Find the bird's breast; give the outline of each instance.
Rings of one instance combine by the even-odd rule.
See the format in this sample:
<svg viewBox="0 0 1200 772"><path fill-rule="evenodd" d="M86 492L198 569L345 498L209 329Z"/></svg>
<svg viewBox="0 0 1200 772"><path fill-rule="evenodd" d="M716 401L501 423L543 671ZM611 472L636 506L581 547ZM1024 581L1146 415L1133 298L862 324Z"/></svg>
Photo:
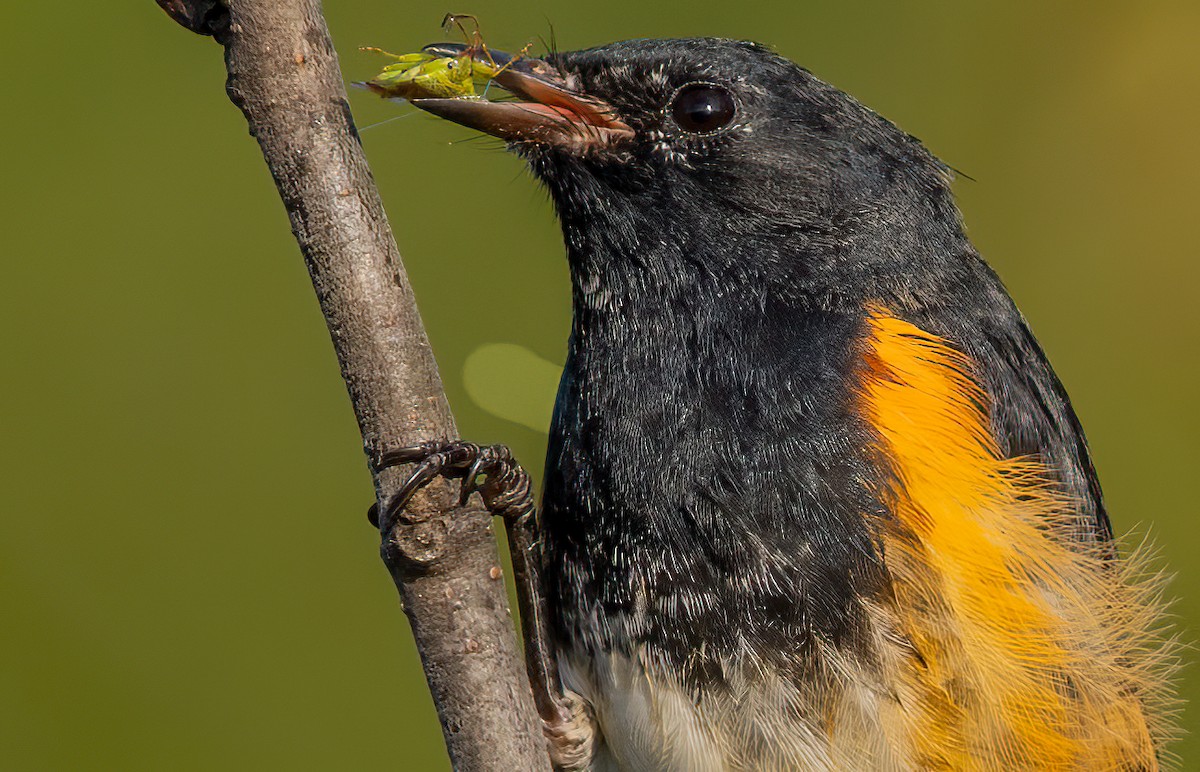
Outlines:
<svg viewBox="0 0 1200 772"><path fill-rule="evenodd" d="M1077 542L1077 503L1063 496L1039 458L1004 458L988 422L989 395L976 383L976 364L947 341L879 309L870 310L850 346L854 366L833 357L757 396L767 405L737 429L699 408L682 441L664 448L608 447L583 421L559 437L548 474L546 509L548 574L565 684L592 705L600 729L602 753L621 769L1157 769L1158 726L1151 720L1165 662L1153 640L1154 589L1116 567L1104 546ZM636 420L606 415L592 425L602 438L605 421ZM609 473L632 458L637 470Z"/></svg>

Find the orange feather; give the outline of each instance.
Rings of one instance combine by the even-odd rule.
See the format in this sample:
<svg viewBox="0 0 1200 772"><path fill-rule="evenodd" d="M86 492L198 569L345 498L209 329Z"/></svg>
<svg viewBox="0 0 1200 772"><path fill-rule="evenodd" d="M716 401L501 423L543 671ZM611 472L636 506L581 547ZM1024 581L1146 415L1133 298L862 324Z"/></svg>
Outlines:
<svg viewBox="0 0 1200 772"><path fill-rule="evenodd" d="M988 398L972 375L973 362L946 341L877 309L872 315L860 407L878 435L878 452L891 466L895 480L883 494L890 503L894 518L878 523L885 563L893 579L894 597L885 615L893 628L884 636L897 643L892 663L899 700L888 719L889 731L908 746L920 768L966 770L1037 769L1158 770L1170 732L1166 688L1174 657L1161 639L1160 580L1141 578L1143 559L1114 560L1109 546L1084 544L1074 537L1080 515L1075 504L1060 493L1039 458L1003 458L988 422Z"/></svg>

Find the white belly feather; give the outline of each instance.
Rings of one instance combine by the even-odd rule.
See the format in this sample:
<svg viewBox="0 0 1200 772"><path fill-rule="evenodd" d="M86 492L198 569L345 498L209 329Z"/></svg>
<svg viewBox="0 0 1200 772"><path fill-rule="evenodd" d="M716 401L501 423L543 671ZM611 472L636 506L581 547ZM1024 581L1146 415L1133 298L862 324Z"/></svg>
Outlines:
<svg viewBox="0 0 1200 772"><path fill-rule="evenodd" d="M608 654L588 663L577 657L563 656L559 663L565 687L589 703L599 727L595 756L585 770L634 772L668 769L691 772L723 772L735 770L841 772L849 770L900 770L908 768L896 758L895 750L882 747L886 733L881 725L889 711L880 705L879 695L866 688L842 689L836 706L817 706L799 687L780 678L742 669L728 672L730 688L726 694L708 694L696 701L679 683L639 657ZM841 731L834 737L828 731L831 707Z"/></svg>

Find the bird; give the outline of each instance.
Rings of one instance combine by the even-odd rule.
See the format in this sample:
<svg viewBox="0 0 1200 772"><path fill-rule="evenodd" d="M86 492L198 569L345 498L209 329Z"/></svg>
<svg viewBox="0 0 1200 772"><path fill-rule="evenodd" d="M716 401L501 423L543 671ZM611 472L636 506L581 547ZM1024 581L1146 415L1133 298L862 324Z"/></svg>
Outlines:
<svg viewBox="0 0 1200 772"><path fill-rule="evenodd" d="M463 477L463 495L480 492L491 509L527 529L527 644L555 766L573 770L1152 770L1171 766L1174 652L1165 625L1162 583L1140 552L1116 544L1084 433L1062 384L1003 284L969 240L952 189L955 172L899 127L764 45L721 38L632 40L536 58L491 51L510 100L414 98L415 107L505 140L548 192L562 229L571 278L573 318L550 430L540 505L535 506L528 475L503 447L439 440L385 454L379 465L418 464L384 516L400 512L413 491L438 475ZM473 55L462 44L433 44L431 56Z"/></svg>

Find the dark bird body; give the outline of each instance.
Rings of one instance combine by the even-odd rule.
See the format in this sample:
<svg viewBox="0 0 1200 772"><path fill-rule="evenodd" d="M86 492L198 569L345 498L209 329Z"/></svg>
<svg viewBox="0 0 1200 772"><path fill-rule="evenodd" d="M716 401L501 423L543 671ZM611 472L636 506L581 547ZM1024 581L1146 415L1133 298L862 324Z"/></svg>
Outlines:
<svg viewBox="0 0 1200 772"><path fill-rule="evenodd" d="M1149 592L1117 557L1087 444L1064 390L1011 298L965 236L946 168L915 140L818 78L755 44L703 39L634 41L519 63L511 71L529 112L420 99L417 105L508 139L550 191L563 228L572 279L574 319L551 431L540 523L548 626L580 721L555 748L563 767L639 769L1158 769L1163 747L1161 659L1150 632L1157 615Z"/></svg>

